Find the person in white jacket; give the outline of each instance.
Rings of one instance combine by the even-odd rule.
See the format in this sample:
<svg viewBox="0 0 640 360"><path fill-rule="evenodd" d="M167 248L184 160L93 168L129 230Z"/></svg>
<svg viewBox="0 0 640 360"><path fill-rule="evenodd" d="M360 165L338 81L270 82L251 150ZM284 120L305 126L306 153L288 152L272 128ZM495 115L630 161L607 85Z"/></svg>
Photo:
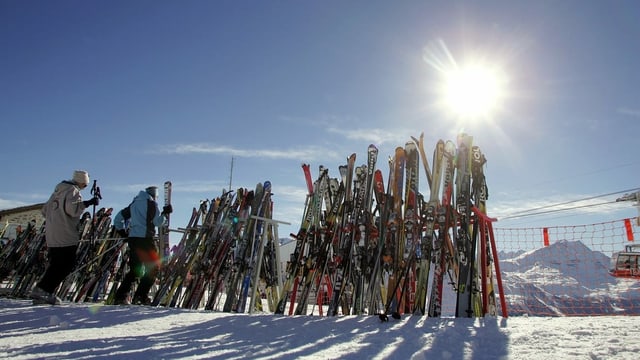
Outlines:
<svg viewBox="0 0 640 360"><path fill-rule="evenodd" d="M76 263L76 253L80 239L80 234L78 228L81 216L87 207L99 204L99 198L95 197L83 202L80 192L89 185L89 174L83 170L75 170L71 180L64 180L57 185L53 193L43 207L42 212L45 218L45 237L48 250L48 265L45 272L31 293L34 304L40 303L59 304L60 300L55 294L55 290L60 284L72 271Z"/></svg>

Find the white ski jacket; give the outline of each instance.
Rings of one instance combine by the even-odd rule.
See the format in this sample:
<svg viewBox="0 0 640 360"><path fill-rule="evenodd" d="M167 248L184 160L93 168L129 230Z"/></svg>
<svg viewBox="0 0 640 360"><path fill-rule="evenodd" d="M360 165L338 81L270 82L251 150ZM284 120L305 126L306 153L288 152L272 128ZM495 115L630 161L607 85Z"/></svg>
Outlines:
<svg viewBox="0 0 640 360"><path fill-rule="evenodd" d="M74 182L68 181L63 181L56 186L52 195L43 207L42 212L45 218L45 231L46 243L48 247L63 247L77 245L80 239L80 236L78 228L80 217L86 208L83 202L79 187Z"/></svg>

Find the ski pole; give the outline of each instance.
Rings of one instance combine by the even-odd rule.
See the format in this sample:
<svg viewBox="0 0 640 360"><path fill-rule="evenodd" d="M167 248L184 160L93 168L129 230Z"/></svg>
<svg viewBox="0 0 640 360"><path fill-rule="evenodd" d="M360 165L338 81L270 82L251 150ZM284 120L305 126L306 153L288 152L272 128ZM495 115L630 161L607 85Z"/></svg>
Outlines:
<svg viewBox="0 0 640 360"><path fill-rule="evenodd" d="M124 239L126 239L127 238L119 237L110 237L112 238L106 237L108 238L98 238L94 240L95 242L112 241L116 241ZM83 239L79 241L80 243L84 242L88 242L92 240L89 239Z"/></svg>
<svg viewBox="0 0 640 360"><path fill-rule="evenodd" d="M93 258L88 261L84 264L78 267L71 272L68 276L74 275L85 268L86 267L92 264L103 257L101 255ZM110 247L103 251L103 254L108 252L118 247L124 246L124 242L122 242L118 241L118 242ZM122 240L127 238L118 238L115 240Z"/></svg>
<svg viewBox="0 0 640 360"><path fill-rule="evenodd" d="M93 244L95 236L96 224L96 205L94 202L93 206L92 223L91 244ZM94 182L90 192L94 198L102 199L102 197L100 193L100 189L97 185L97 180L94 180Z"/></svg>

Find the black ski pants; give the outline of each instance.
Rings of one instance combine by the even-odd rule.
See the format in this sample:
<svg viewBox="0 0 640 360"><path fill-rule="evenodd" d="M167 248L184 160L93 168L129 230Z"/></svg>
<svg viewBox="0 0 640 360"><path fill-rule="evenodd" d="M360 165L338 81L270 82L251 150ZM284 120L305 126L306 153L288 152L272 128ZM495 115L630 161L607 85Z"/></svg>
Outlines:
<svg viewBox="0 0 640 360"><path fill-rule="evenodd" d="M130 291L132 286L136 279L141 279L132 299L144 299L147 297L151 287L155 282L160 266L160 259L157 248L152 238L138 238L132 237L127 240L129 247L129 262L128 260L129 269L115 295L115 300L121 300L126 298Z"/></svg>
<svg viewBox="0 0 640 360"><path fill-rule="evenodd" d="M74 245L75 246L59 247L48 247L48 265L44 274L37 285L46 292L53 293L63 280L72 272L76 262L76 253L78 246Z"/></svg>

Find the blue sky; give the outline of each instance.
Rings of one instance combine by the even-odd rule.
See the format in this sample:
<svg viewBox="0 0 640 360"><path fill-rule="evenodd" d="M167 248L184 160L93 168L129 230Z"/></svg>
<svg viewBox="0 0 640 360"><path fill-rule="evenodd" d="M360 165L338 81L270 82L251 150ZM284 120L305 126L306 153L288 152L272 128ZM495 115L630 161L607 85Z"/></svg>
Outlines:
<svg viewBox="0 0 640 360"><path fill-rule="evenodd" d="M640 50L640 3L633 1L597 2L573 1L434 1L5 1L0 2L0 116L3 126L2 175L0 179L0 210L46 201L56 183L70 177L73 169L87 169L102 189L103 205L118 209L127 205L138 190L170 180L174 183L172 228L186 225L192 206L218 195L229 185L232 156L234 160L232 187L254 188L257 182L272 181L275 219L292 223L279 229L280 237L298 231L306 193L301 163L311 163L314 178L322 164L337 178L339 165L354 151L363 164L369 143L379 146L379 168L388 173L387 160L395 148L423 131L429 155L438 139L453 139L463 128L486 155L490 215L504 219L518 211L640 188L637 141L640 130L640 72L636 64ZM434 64L449 66L479 60L501 70L505 77L504 97L498 109L478 120L461 119L442 107L438 89L443 73ZM496 227L586 224L637 216L637 210L628 202L500 221ZM610 201L622 194L588 200L594 203ZM429 194L424 175L421 180L422 193Z"/></svg>

